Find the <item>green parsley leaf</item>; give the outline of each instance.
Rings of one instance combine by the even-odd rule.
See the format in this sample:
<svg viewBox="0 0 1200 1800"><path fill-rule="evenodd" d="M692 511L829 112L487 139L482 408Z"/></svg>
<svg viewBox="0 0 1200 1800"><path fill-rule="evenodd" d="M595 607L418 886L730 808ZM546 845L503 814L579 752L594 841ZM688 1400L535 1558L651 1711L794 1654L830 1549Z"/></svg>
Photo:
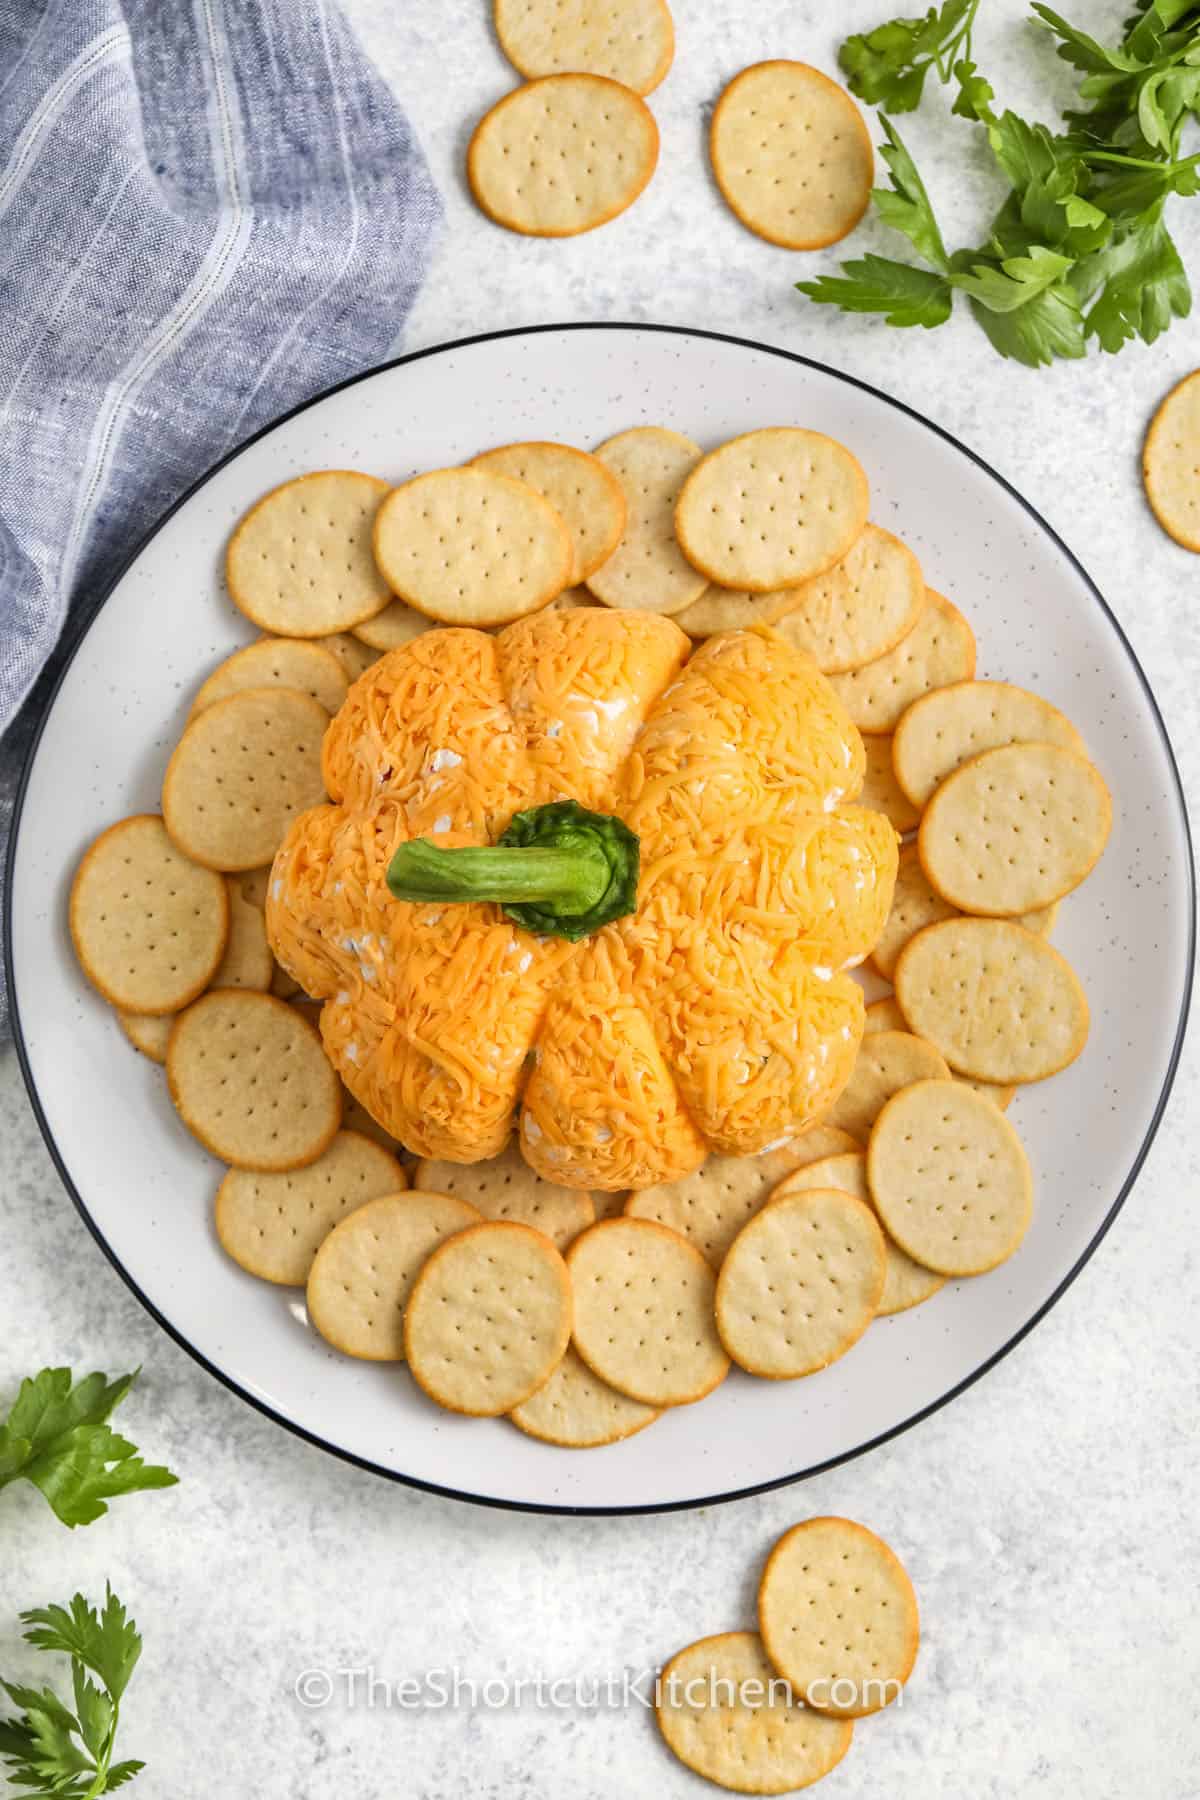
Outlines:
<svg viewBox="0 0 1200 1800"><path fill-rule="evenodd" d="M144 1464L134 1445L113 1431L106 1422L136 1378L138 1370L111 1380L99 1371L75 1383L68 1368L48 1368L24 1382L0 1432L0 1488L19 1478L28 1480L41 1491L61 1521L71 1527L92 1522L107 1512L106 1500L122 1494L174 1485L178 1478L164 1467Z"/></svg>
<svg viewBox="0 0 1200 1800"><path fill-rule="evenodd" d="M1176 319L1190 315L1192 299L1188 277L1174 243L1160 217L1148 219L1113 246L1078 264L1071 281L1082 303L1098 295L1086 318L1086 335L1095 336L1105 351L1114 355L1135 337L1151 345Z"/></svg>
<svg viewBox="0 0 1200 1800"><path fill-rule="evenodd" d="M1106 49L1089 35L1072 26L1042 0L1034 0L1033 11L1050 29L1059 40L1058 55L1076 68L1089 72L1121 71L1128 72L1139 67L1138 59L1122 49Z"/></svg>
<svg viewBox="0 0 1200 1800"><path fill-rule="evenodd" d="M977 65L969 59L961 59L954 64L953 73L959 85L959 90L951 109L953 114L976 121L983 121L991 117L991 104L995 97L994 90L989 82L977 73Z"/></svg>
<svg viewBox="0 0 1200 1800"><path fill-rule="evenodd" d="M1061 283L1073 266L1073 260L1043 246L1033 245L1026 254L1005 257L993 263L976 262L966 271L954 273L951 277L953 285L966 293L991 312L1008 313L1027 305L1044 291Z"/></svg>
<svg viewBox="0 0 1200 1800"><path fill-rule="evenodd" d="M1034 299L1012 311L998 312L972 299L971 310L999 354L1034 368L1049 364L1056 358L1078 359L1087 353L1078 299L1067 284L1057 284L1038 293Z"/></svg>
<svg viewBox="0 0 1200 1800"><path fill-rule="evenodd" d="M911 156L891 121L885 114L880 119L887 141L879 151L892 174L893 189L874 189L873 197L878 213L884 222L907 237L925 261L942 270L948 267L947 254L928 194Z"/></svg>
<svg viewBox="0 0 1200 1800"><path fill-rule="evenodd" d="M27 1611L20 1616L28 1628L25 1638L36 1647L69 1655L99 1677L110 1694L119 1700L141 1654L141 1638L120 1601L108 1589L104 1611L98 1615L78 1593L73 1597L69 1610L57 1605Z"/></svg>
<svg viewBox="0 0 1200 1800"><path fill-rule="evenodd" d="M919 269L909 265L871 254L842 264L843 276L825 276L797 284L799 291L818 304L833 304L850 313L880 313L893 326L933 328L947 322L952 312L952 290L947 279L939 273Z"/></svg>
<svg viewBox="0 0 1200 1800"><path fill-rule="evenodd" d="M923 17L894 19L865 34L854 34L843 43L838 59L853 94L897 114L915 110L921 100L925 79L931 67L946 81L956 61L970 62L971 34L980 0L944 0L942 7L931 6Z"/></svg>

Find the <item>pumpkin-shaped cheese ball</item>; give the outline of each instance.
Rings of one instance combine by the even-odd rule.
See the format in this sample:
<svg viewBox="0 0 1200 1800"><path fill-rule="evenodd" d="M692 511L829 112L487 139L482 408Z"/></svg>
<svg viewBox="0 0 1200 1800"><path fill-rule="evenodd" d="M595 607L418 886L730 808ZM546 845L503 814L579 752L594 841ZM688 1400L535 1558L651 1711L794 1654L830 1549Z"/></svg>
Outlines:
<svg viewBox="0 0 1200 1800"><path fill-rule="evenodd" d="M539 1174L560 1184L610 1192L672 1180L696 1168L710 1151L749 1155L796 1134L835 1099L849 1077L863 1029L862 990L843 972L870 952L888 915L897 866L897 836L882 815L852 804L865 770L861 740L826 680L805 655L765 628L721 634L695 650L672 619L645 612L581 609L538 613L494 636L463 628L426 633L372 665L355 684L325 738L323 765L332 802L298 818L277 854L267 900L268 930L277 959L323 1005L322 1040L350 1092L399 1140L420 1155L467 1163L497 1155L516 1128L522 1153Z"/></svg>

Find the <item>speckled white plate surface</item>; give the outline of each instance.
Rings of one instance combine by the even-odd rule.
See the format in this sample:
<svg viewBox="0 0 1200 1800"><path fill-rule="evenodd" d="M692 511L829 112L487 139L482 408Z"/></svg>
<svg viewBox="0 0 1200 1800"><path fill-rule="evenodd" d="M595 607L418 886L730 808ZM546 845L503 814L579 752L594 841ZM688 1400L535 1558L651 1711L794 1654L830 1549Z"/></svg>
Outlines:
<svg viewBox="0 0 1200 1800"><path fill-rule="evenodd" d="M272 428L221 466L157 529L102 605L61 683L31 761L14 836L5 929L18 1042L30 1091L51 1150L84 1218L122 1274L164 1325L226 1382L286 1425L381 1472L470 1498L553 1509L650 1509L703 1503L789 1480L870 1447L951 1397L1028 1331L1089 1256L1128 1191L1154 1132L1173 1074L1191 985L1193 896L1186 814L1161 719L1125 639L1083 571L1030 507L963 448L877 393L775 350L702 334L610 326L538 330L460 343L398 363L331 393ZM1114 833L1098 871L1064 906L1054 940L1081 973L1093 1010L1087 1051L1067 1073L1019 1094L1010 1115L1028 1146L1036 1177L1035 1221L1018 1255L991 1276L950 1285L921 1309L876 1323L853 1351L827 1372L790 1385L734 1376L701 1405L672 1412L636 1439L598 1451L571 1453L534 1443L504 1423L453 1418L426 1402L403 1371L341 1359L308 1328L302 1294L255 1282L220 1253L210 1219L219 1169L177 1122L159 1070L134 1053L76 968L66 929L67 888L81 848L103 827L129 812L157 809L162 772L200 677L252 633L222 592L222 545L238 516L265 488L313 466L357 466L395 480L517 438L558 438L587 446L639 422L672 425L708 446L756 425L801 423L842 437L864 462L872 484L872 516L914 546L929 580L965 610L979 638L979 674L1028 684L1064 709L1078 724L1115 797Z"/></svg>

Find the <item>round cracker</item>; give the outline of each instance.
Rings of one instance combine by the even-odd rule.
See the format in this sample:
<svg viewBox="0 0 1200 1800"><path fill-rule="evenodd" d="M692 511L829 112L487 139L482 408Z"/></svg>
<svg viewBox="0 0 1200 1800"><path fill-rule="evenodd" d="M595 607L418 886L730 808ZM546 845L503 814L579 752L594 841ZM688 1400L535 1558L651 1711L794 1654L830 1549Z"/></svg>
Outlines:
<svg viewBox="0 0 1200 1800"><path fill-rule="evenodd" d="M927 590L927 601L912 630L887 654L854 670L830 677L831 684L861 733L886 735L895 732L905 711L923 695L941 687L968 680L975 674L976 642L967 620L952 603L932 590Z"/></svg>
<svg viewBox="0 0 1200 1800"><path fill-rule="evenodd" d="M566 1448L592 1448L614 1443L637 1433L661 1416L657 1410L629 1398L598 1378L569 1345L560 1362L544 1384L509 1414L513 1423L526 1434L547 1443Z"/></svg>
<svg viewBox="0 0 1200 1800"><path fill-rule="evenodd" d="M967 761L984 752L1011 743L1047 743L1086 754L1081 736L1067 717L1040 696L1001 681L964 681L936 689L913 702L899 721L892 744L895 779L916 808L923 808L943 781Z"/></svg>
<svg viewBox="0 0 1200 1800"><path fill-rule="evenodd" d="M675 536L674 513L684 481L704 455L699 445L666 427L634 427L602 443L594 454L620 482L627 509L626 525L619 546L586 585L601 603L617 608L677 615L703 595L707 582L684 557Z"/></svg>
<svg viewBox="0 0 1200 1800"><path fill-rule="evenodd" d="M863 787L858 796L858 804L883 813L897 832L903 834L915 829L921 814L904 792L896 778L893 765L893 739L889 736L869 736L864 739L866 763Z"/></svg>
<svg viewBox="0 0 1200 1800"><path fill-rule="evenodd" d="M711 1782L730 1791L761 1795L784 1794L812 1785L836 1767L850 1747L853 1721L829 1718L809 1708L787 1692L768 1659L758 1633L738 1631L703 1638L677 1653L665 1666L657 1684L656 1717L667 1746L684 1765Z"/></svg>
<svg viewBox="0 0 1200 1800"><path fill-rule="evenodd" d="M510 62L527 79L579 71L608 77L644 96L661 84L672 63L675 45L673 19L666 0L607 0L602 10L587 0L494 0L494 21L500 45Z"/></svg>
<svg viewBox="0 0 1200 1800"><path fill-rule="evenodd" d="M396 600L372 619L354 629L354 638L380 655L403 646L436 626L433 622L401 600Z"/></svg>
<svg viewBox="0 0 1200 1800"><path fill-rule="evenodd" d="M343 1127L357 1132L393 1153L402 1148L397 1141L370 1113L362 1103L343 1086ZM313 1003L294 1001L296 1005L310 1005ZM318 1018L321 1008L318 1004L314 1009ZM431 1186L416 1181L414 1185Z"/></svg>
<svg viewBox="0 0 1200 1800"><path fill-rule="evenodd" d="M94 987L117 1008L134 1013L161 1015L177 1012L204 990L223 957L229 933L229 897L221 877L197 865L172 841L161 817L146 813L117 822L94 841L81 860L72 885L68 911L70 932L81 968Z"/></svg>
<svg viewBox="0 0 1200 1800"><path fill-rule="evenodd" d="M867 1177L867 1156L859 1150L825 1158L792 1173L772 1191L769 1204L793 1194L817 1188L834 1188L842 1190L876 1210ZM886 1259L885 1281L876 1311L878 1316L886 1316L910 1309L930 1298L945 1285L944 1279L915 1261L885 1231L884 1236Z"/></svg>
<svg viewBox="0 0 1200 1800"><path fill-rule="evenodd" d="M269 1173L231 1168L218 1187L215 1205L215 1230L225 1252L250 1274L279 1285L302 1286L307 1282L314 1257L329 1233L346 1215L367 1202L407 1188L407 1178L397 1158L361 1134L342 1129L316 1161L300 1169Z"/></svg>
<svg viewBox="0 0 1200 1800"><path fill-rule="evenodd" d="M337 658L350 684L354 682L379 659L380 652L367 645L352 632L330 634L314 641L331 652ZM381 617L392 610L390 606L376 617Z"/></svg>
<svg viewBox="0 0 1200 1800"><path fill-rule="evenodd" d="M867 1006L865 1013L864 1036L885 1031L908 1031L908 1025L894 995L888 995Z"/></svg>
<svg viewBox="0 0 1200 1800"><path fill-rule="evenodd" d="M194 718L207 707L238 692L256 688L285 687L309 694L331 715L337 712L345 699L349 683L339 659L313 640L264 637L232 654L203 683L194 700L189 717Z"/></svg>
<svg viewBox="0 0 1200 1800"><path fill-rule="evenodd" d="M185 1125L207 1149L224 1161L246 1170L279 1171L303 1167L315 1161L330 1145L341 1123L340 1083L323 1050L318 1032L293 1007L269 995L228 988L205 995L179 1016L169 1040L166 1065L170 1095Z"/></svg>
<svg viewBox="0 0 1200 1800"><path fill-rule="evenodd" d="M1194 552L1200 552L1200 370L1183 378L1161 402L1148 429L1143 452L1143 480L1148 501L1161 526L1178 544Z"/></svg>
<svg viewBox="0 0 1200 1800"><path fill-rule="evenodd" d="M945 901L975 914L1011 916L1050 906L1080 885L1098 862L1111 831L1112 803L1106 784L1090 762L1075 751L1048 744L1015 743L987 751L964 764L940 785L925 809L918 840L920 860L929 883Z"/></svg>
<svg viewBox="0 0 1200 1800"><path fill-rule="evenodd" d="M129 1042L143 1055L160 1065L165 1064L167 1047L175 1018L175 1014L155 1015L145 1015L114 1009L118 1023Z"/></svg>
<svg viewBox="0 0 1200 1800"><path fill-rule="evenodd" d="M827 1116L830 1122L846 1130L861 1142L866 1142L875 1120L886 1101L896 1092L915 1081L949 1077L950 1071L943 1058L931 1043L906 1031L888 1030L865 1035L849 1081Z"/></svg>
<svg viewBox="0 0 1200 1800"><path fill-rule="evenodd" d="M421 614L448 624L481 627L506 623L542 608L567 585L574 551L566 525L545 499L525 484L494 472L470 467L443 469L419 476L393 490L379 510L374 533L376 557L398 595Z"/></svg>
<svg viewBox="0 0 1200 1800"><path fill-rule="evenodd" d="M866 474L849 449L824 434L799 428L778 427L742 433L705 457L685 480L676 508L675 525L679 545L693 566L722 586L759 592L795 586L819 576L845 556L866 525L869 493Z"/></svg>
<svg viewBox="0 0 1200 1800"><path fill-rule="evenodd" d="M233 604L263 630L284 637L317 638L344 631L381 611L393 598L372 554L371 533L377 508L389 490L387 482L354 470L317 471L288 481L265 495L242 519L230 539L226 556L226 579Z"/></svg>
<svg viewBox="0 0 1200 1800"><path fill-rule="evenodd" d="M744 592L709 585L697 599L674 616L677 624L693 638L702 639L723 631L750 629L755 626L775 624L786 615L798 590L786 589L764 594Z"/></svg>
<svg viewBox="0 0 1200 1800"><path fill-rule="evenodd" d="M912 1672L919 1645L919 1611L910 1578L891 1548L864 1526L842 1518L821 1516L792 1527L774 1546L763 1571L758 1594L759 1626L769 1661L811 1708L844 1719L876 1713L896 1698ZM848 1683L842 1694L849 1703L839 1703L838 1680Z"/></svg>
<svg viewBox="0 0 1200 1800"><path fill-rule="evenodd" d="M911 1257L944 1276L967 1276L985 1273L1011 1256L1023 1239L1032 1217L1032 1175L1024 1149L1010 1122L982 1096L954 1081L925 1081L898 1093L879 1114L868 1151L868 1178L875 1205L889 1233Z"/></svg>
<svg viewBox="0 0 1200 1800"><path fill-rule="evenodd" d="M552 506L567 526L574 547L569 583L576 588L607 561L620 541L626 524L627 509L623 490L617 478L599 458L572 447L554 442L532 441L502 446L473 458L472 466L500 473L530 485Z"/></svg>
<svg viewBox="0 0 1200 1800"><path fill-rule="evenodd" d="M844 672L877 659L895 647L913 628L927 601L921 566L912 551L894 535L868 522L846 555L825 574L790 591L793 602L775 627L783 637L813 658L824 673Z"/></svg>
<svg viewBox="0 0 1200 1800"><path fill-rule="evenodd" d="M914 935L929 924L957 916L958 910L942 899L930 886L919 858L916 844L901 847L891 910L881 935L870 955L870 961L883 979L892 980L899 954Z"/></svg>
<svg viewBox="0 0 1200 1800"><path fill-rule="evenodd" d="M818 70L800 61L770 60L746 68L727 85L714 108L710 131L710 151L714 177L729 207L744 225L767 241L794 250L812 250L838 242L856 227L869 205L874 173L873 147L863 116L848 92Z"/></svg>
<svg viewBox="0 0 1200 1800"><path fill-rule="evenodd" d="M676 1232L646 1219L612 1218L597 1223L575 1240L566 1257L575 1296L574 1346L595 1374L630 1397L654 1407L687 1404L705 1397L725 1378L730 1364L717 1335L713 1319L714 1273L702 1254Z"/></svg>
<svg viewBox="0 0 1200 1800"><path fill-rule="evenodd" d="M595 74L571 73L547 76L516 89L491 109L477 125L467 152L467 178L478 205L496 223L524 235L567 238L600 227L627 209L650 181L658 161L659 135L653 115L638 94L619 83Z"/></svg>
<svg viewBox="0 0 1200 1800"><path fill-rule="evenodd" d="M433 1159L417 1162L415 1184L464 1198L475 1207L483 1218L521 1222L546 1234L561 1253L595 1218L595 1206L592 1194L549 1182L537 1175L523 1157L515 1140L499 1156L477 1163L465 1164Z"/></svg>
<svg viewBox="0 0 1200 1800"><path fill-rule="evenodd" d="M241 988L264 992L270 989L275 965L267 938L262 906L247 898L237 877L225 877L230 904L230 929L225 953L210 983L213 988Z"/></svg>
<svg viewBox="0 0 1200 1800"><path fill-rule="evenodd" d="M162 791L163 816L169 834L180 850L204 867L232 872L255 869L271 861L290 824L302 812L326 799L321 769L321 744L330 717L311 696L280 687L246 690L209 706L188 724L168 764Z"/></svg>
<svg viewBox="0 0 1200 1800"><path fill-rule="evenodd" d="M907 943L895 968L896 997L914 1030L936 1045L954 1071L977 1079L1000 1084L1041 1081L1070 1064L1084 1050L1090 1026L1087 1000L1078 978L1061 954L1041 938L1012 921L958 917L926 927Z"/></svg>
<svg viewBox="0 0 1200 1800"><path fill-rule="evenodd" d="M330 1344L347 1354L363 1360L398 1362L405 1359L404 1318L414 1284L429 1257L440 1245L478 1222L475 1210L459 1198L413 1189L372 1198L335 1223L315 1253L307 1279L306 1302L310 1322Z"/></svg>
<svg viewBox="0 0 1200 1800"><path fill-rule="evenodd" d="M750 1373L770 1379L794 1379L817 1372L843 1356L861 1336L877 1312L886 1277L886 1245L872 1207L839 1188L813 1189L773 1199L739 1233L723 1262L716 1289L715 1318L721 1342L732 1359Z"/></svg>
<svg viewBox="0 0 1200 1800"><path fill-rule="evenodd" d="M488 1221L468 1228L433 1252L421 1271L410 1293L404 1321L404 1351L416 1381L431 1398L450 1410L475 1416L493 1416L511 1411L547 1381L568 1347L572 1324L572 1294L566 1264L543 1233L516 1222Z"/></svg>

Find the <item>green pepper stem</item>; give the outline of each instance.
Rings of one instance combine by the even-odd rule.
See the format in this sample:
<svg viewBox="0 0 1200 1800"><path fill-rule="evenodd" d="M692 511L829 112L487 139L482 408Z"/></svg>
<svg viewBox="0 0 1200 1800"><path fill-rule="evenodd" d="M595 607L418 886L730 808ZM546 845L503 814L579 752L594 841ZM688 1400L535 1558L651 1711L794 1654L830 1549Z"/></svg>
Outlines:
<svg viewBox="0 0 1200 1800"><path fill-rule="evenodd" d="M440 847L424 839L414 839L398 847L388 871L388 887L395 898L411 902L493 902L501 904L535 903L571 915L584 914L599 904L611 881L610 865L600 846L579 842L568 848Z"/></svg>

